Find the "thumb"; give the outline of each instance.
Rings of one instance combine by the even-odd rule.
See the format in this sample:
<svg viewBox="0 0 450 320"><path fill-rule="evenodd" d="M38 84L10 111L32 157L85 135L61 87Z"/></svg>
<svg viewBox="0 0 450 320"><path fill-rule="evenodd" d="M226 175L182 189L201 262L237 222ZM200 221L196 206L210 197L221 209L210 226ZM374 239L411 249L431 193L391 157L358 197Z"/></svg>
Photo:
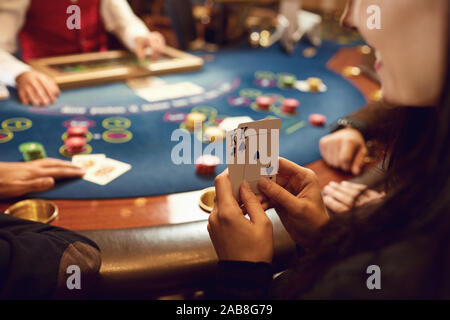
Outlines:
<svg viewBox="0 0 450 320"><path fill-rule="evenodd" d="M242 201L249 216L251 221L255 223L258 223L268 219L258 199L251 189L250 185L247 181L243 181L240 188L240 196Z"/></svg>
<svg viewBox="0 0 450 320"><path fill-rule="evenodd" d="M140 39L136 41L136 48L135 53L139 60L144 60L146 57L145 53L148 46L148 43L142 39Z"/></svg>
<svg viewBox="0 0 450 320"><path fill-rule="evenodd" d="M270 199L288 211L295 211L296 207L297 197L276 183L266 178L259 179L258 185L259 189Z"/></svg>
<svg viewBox="0 0 450 320"><path fill-rule="evenodd" d="M34 192L39 192L48 190L54 187L55 181L52 177L46 177L44 178L40 178L29 180L19 182L17 186L18 191L23 195L24 194Z"/></svg>

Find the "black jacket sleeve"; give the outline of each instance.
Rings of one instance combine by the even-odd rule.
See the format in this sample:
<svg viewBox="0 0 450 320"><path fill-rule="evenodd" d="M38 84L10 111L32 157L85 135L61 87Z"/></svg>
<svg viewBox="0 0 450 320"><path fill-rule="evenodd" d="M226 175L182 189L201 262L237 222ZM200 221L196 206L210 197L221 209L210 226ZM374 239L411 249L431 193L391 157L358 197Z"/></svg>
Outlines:
<svg viewBox="0 0 450 320"><path fill-rule="evenodd" d="M81 243L83 247L95 248L94 252L99 252L97 245L89 239L70 231L44 224L19 219L0 213L0 299L45 299L52 298L57 287L61 272L60 267L65 250L75 243ZM86 265L85 261L80 261L80 265ZM92 268L99 269L99 263ZM79 254L78 258L82 260L83 256Z"/></svg>

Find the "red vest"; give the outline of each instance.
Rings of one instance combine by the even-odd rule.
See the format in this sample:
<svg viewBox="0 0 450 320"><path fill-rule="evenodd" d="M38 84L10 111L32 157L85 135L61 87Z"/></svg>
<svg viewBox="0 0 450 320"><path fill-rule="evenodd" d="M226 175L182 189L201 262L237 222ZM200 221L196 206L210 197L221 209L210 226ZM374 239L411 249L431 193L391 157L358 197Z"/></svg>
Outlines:
<svg viewBox="0 0 450 320"><path fill-rule="evenodd" d="M100 14L100 4L101 0L30 0L30 6L26 16L26 21L19 35L19 40L21 47L22 57L25 61L36 58L88 52L103 51L107 49L107 41L106 34ZM73 13L67 13L67 8L72 5L76 5L80 7L81 21L81 29L76 29L70 30L67 26L67 20Z"/></svg>

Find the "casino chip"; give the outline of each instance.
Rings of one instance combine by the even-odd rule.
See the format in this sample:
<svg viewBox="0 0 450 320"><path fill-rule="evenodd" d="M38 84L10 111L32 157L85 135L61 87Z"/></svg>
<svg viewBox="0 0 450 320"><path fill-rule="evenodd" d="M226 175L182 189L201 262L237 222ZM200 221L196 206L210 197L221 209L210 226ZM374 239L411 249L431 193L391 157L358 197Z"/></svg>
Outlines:
<svg viewBox="0 0 450 320"><path fill-rule="evenodd" d="M31 161L33 160L46 158L46 153L44 148L42 144L35 142L25 142L27 143L23 143L19 146L19 150L22 154L25 162L26 161Z"/></svg>
<svg viewBox="0 0 450 320"><path fill-rule="evenodd" d="M194 131L194 126L195 122L199 122L201 123L200 128L201 128L206 119L206 115L202 113L197 112L193 112L189 114L188 113L186 120L186 128L191 131Z"/></svg>
<svg viewBox="0 0 450 320"><path fill-rule="evenodd" d="M309 123L314 126L323 126L326 122L326 116L322 114L311 114L309 117Z"/></svg>
<svg viewBox="0 0 450 320"><path fill-rule="evenodd" d="M284 99L282 104L281 111L284 113L291 114L295 114L299 105L299 101L296 99L290 98L286 98L288 99Z"/></svg>
<svg viewBox="0 0 450 320"><path fill-rule="evenodd" d="M256 103L259 109L264 110L269 110L273 102L273 100L271 97L265 96L261 96L256 99Z"/></svg>
<svg viewBox="0 0 450 320"><path fill-rule="evenodd" d="M76 136L77 137L70 137L65 140L65 148L68 153L72 154L76 154L81 153L84 151L86 144L86 140L84 137L80 137Z"/></svg>
<svg viewBox="0 0 450 320"><path fill-rule="evenodd" d="M311 92L319 92L322 84L322 80L319 78L313 77L311 77L307 79L307 82L309 86Z"/></svg>
<svg viewBox="0 0 450 320"><path fill-rule="evenodd" d="M225 132L222 128L215 126L211 126L206 129L204 135L204 140L206 140L208 142L220 142L224 140L225 138Z"/></svg>
<svg viewBox="0 0 450 320"><path fill-rule="evenodd" d="M292 75L284 75L282 76L281 77L281 84L284 86L289 87L293 87L296 81L296 77Z"/></svg>
<svg viewBox="0 0 450 320"><path fill-rule="evenodd" d="M199 157L196 161L196 172L201 175L214 175L216 166L220 163L220 159L216 156L212 155L204 155Z"/></svg>
<svg viewBox="0 0 450 320"><path fill-rule="evenodd" d="M314 92L318 93L321 92L325 92L327 91L327 87L320 78L314 77L310 77L309 79L296 81L295 85L294 85L297 90L304 92Z"/></svg>
<svg viewBox="0 0 450 320"><path fill-rule="evenodd" d="M306 58L310 58L314 57L317 53L317 52L316 48L312 47L308 47L303 50L303 56Z"/></svg>
<svg viewBox="0 0 450 320"><path fill-rule="evenodd" d="M68 138L69 137L77 136L81 137L85 137L88 131L88 130L87 126L79 125L75 125L77 126L70 126L67 131Z"/></svg>

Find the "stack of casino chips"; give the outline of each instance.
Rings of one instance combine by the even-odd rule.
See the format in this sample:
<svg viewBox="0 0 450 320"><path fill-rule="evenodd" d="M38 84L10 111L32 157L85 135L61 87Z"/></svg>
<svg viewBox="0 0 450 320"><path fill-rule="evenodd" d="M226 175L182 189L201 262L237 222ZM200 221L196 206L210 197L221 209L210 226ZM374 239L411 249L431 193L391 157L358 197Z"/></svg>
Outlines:
<svg viewBox="0 0 450 320"><path fill-rule="evenodd" d="M24 160L25 161L29 161L46 158L46 153L44 148L42 144L35 142L25 142L27 143L22 143L19 147L19 149L23 156Z"/></svg>
<svg viewBox="0 0 450 320"><path fill-rule="evenodd" d="M79 125L75 125L77 126L70 126L67 131L67 138L65 141L65 148L68 153L73 154L77 154L82 152L85 150L86 142L86 135L89 129L85 126Z"/></svg>
<svg viewBox="0 0 450 320"><path fill-rule="evenodd" d="M260 96L256 98L256 102L258 109L263 110L269 110L273 103L273 98L266 96Z"/></svg>
<svg viewBox="0 0 450 320"><path fill-rule="evenodd" d="M318 126L316 127L323 126L324 126L327 120L325 115L321 114L311 114L309 117L309 123L313 126Z"/></svg>
<svg viewBox="0 0 450 320"><path fill-rule="evenodd" d="M297 79L296 78L294 75L282 75L280 79L281 80L281 84L286 87L292 87L294 86Z"/></svg>
<svg viewBox="0 0 450 320"><path fill-rule="evenodd" d="M188 114L186 120L186 128L190 131L194 131L195 127L194 129L196 123L198 124L200 129L202 128L203 124L206 120L206 115L202 113L195 112L191 112L193 113Z"/></svg>
<svg viewBox="0 0 450 320"><path fill-rule="evenodd" d="M296 99L290 98L286 98L288 99L284 99L282 104L281 111L284 113L291 114L295 114L299 105L299 101Z"/></svg>
<svg viewBox="0 0 450 320"><path fill-rule="evenodd" d="M315 77L311 77L307 79L307 82L309 86L310 91L313 92L320 92L322 84L322 80L319 78Z"/></svg>
<svg viewBox="0 0 450 320"><path fill-rule="evenodd" d="M220 163L220 159L216 156L212 155L201 155L196 161L196 172L201 175L214 175L216 166Z"/></svg>

